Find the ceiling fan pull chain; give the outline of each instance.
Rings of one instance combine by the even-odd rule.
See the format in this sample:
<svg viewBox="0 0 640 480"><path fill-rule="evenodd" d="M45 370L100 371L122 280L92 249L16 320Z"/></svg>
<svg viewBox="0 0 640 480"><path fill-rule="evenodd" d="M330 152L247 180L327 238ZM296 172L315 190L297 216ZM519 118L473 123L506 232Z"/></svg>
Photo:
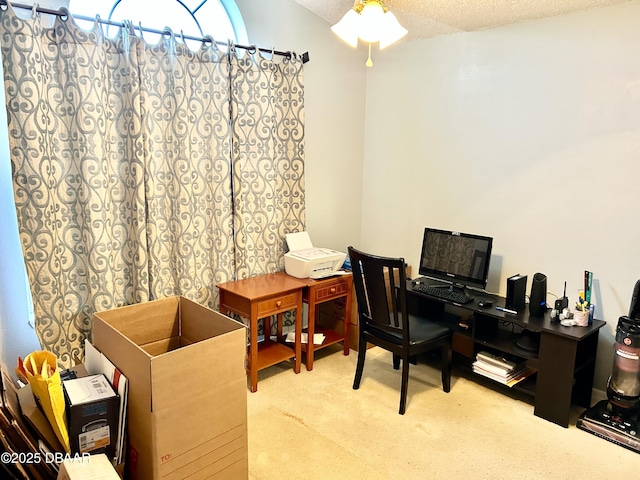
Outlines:
<svg viewBox="0 0 640 480"><path fill-rule="evenodd" d="M373 63L371 57L371 44L369 41L368 52L368 58L366 62L366 66L368 67L372 67L373 65Z"/></svg>

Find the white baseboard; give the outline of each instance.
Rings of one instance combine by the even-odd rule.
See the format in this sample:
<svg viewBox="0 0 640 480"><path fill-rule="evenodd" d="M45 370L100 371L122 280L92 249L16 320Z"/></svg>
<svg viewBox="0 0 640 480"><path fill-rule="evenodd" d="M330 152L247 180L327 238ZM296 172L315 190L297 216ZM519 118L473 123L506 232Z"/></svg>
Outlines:
<svg viewBox="0 0 640 480"><path fill-rule="evenodd" d="M607 400L607 396L605 391L597 389L593 388L595 389L592 389L592 393L591 404L594 405L598 402L602 400Z"/></svg>

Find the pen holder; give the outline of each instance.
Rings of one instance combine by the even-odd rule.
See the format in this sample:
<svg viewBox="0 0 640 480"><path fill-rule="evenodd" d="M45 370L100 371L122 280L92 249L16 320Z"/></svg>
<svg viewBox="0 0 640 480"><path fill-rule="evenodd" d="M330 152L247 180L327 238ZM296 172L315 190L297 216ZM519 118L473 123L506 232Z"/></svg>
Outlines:
<svg viewBox="0 0 640 480"><path fill-rule="evenodd" d="M589 312L588 310L586 311L575 311L573 315L574 320L574 324L578 326L588 326L589 322Z"/></svg>

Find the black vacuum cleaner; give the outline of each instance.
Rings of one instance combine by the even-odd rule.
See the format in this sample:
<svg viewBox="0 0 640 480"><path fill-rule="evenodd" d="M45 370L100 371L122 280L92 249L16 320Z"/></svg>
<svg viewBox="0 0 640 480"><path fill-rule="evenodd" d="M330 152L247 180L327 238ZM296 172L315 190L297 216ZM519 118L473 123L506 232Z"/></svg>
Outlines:
<svg viewBox="0 0 640 480"><path fill-rule="evenodd" d="M603 400L581 414L576 424L578 428L634 451L640 454L640 280L637 280L634 290L629 315L620 317L617 326L614 347L614 361L612 374L608 380L607 391L608 400Z"/></svg>

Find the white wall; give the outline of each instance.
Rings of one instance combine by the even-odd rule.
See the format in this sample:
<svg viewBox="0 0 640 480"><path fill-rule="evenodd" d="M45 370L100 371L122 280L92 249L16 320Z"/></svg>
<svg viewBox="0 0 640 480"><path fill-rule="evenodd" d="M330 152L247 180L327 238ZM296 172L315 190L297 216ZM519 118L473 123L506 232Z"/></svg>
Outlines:
<svg viewBox="0 0 640 480"><path fill-rule="evenodd" d="M538 271L547 275L549 291L561 296L565 280L569 299L575 302L585 268L594 272L596 316L609 322L601 331L595 386L602 390L611 371L613 334L619 316L628 313L632 290L640 274L640 226L637 221L640 202L640 66L640 1L609 8L481 31L406 43L378 53L375 67L368 73L362 227L362 248L382 254L404 256L412 266L418 263L422 231L427 225L492 236L495 240L489 289L505 293L507 277L516 273L532 276Z"/></svg>
<svg viewBox="0 0 640 480"><path fill-rule="evenodd" d="M236 0L246 24L250 42L263 47L274 47L279 50L293 50L298 53L309 52L310 60L304 67L305 85L305 156L307 229L315 245L345 251L349 244L358 242L360 238L365 95L365 72L363 53L344 44L331 32L329 24L292 0Z"/></svg>
<svg viewBox="0 0 640 480"><path fill-rule="evenodd" d="M24 357L29 353L40 348L35 332L29 322L31 305L27 287L26 274L19 239L17 221L11 181L11 166L9 158L9 149L8 138L6 130L0 132L0 216L3 220L0 230L0 354L1 360L12 372L18 356ZM7 125L6 108L1 108L0 113L0 124ZM0 105L5 105L5 97L4 90L0 88ZM3 70L0 63L0 75Z"/></svg>

